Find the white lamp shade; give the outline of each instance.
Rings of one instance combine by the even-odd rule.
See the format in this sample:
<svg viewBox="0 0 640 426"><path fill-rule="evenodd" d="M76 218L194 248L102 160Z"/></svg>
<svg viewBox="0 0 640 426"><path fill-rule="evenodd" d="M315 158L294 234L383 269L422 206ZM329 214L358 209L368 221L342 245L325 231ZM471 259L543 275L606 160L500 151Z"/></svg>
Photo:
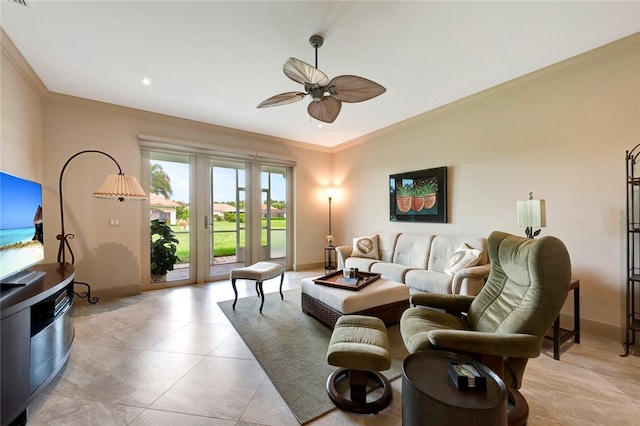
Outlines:
<svg viewBox="0 0 640 426"><path fill-rule="evenodd" d="M116 175L109 175L104 181L96 192L92 195L97 198L110 198L123 199L144 200L148 197L135 177L122 174Z"/></svg>
<svg viewBox="0 0 640 426"><path fill-rule="evenodd" d="M546 227L546 223L545 200L527 200L525 201L517 201L518 227L524 228L525 227L530 227L535 228Z"/></svg>

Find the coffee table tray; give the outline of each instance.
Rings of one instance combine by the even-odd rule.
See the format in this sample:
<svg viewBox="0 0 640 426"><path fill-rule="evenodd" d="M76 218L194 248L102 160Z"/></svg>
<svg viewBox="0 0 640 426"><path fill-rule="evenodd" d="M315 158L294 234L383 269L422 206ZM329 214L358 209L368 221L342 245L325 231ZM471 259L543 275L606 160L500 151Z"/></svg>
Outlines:
<svg viewBox="0 0 640 426"><path fill-rule="evenodd" d="M345 278L342 270L340 270L313 280L316 284L355 291L359 290L374 282L379 279L381 275L380 273L358 272L358 280Z"/></svg>

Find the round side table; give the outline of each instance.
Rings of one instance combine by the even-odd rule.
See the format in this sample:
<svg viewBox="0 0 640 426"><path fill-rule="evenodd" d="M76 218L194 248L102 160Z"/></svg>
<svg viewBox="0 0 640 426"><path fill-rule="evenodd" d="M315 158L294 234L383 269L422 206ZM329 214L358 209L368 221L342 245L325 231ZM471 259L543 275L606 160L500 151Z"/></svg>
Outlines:
<svg viewBox="0 0 640 426"><path fill-rule="evenodd" d="M428 350L409 355L404 361L403 366L402 397L403 405L402 425L407 426L436 425L441 426L480 425L506 426L508 409L507 402L508 392L502 380L492 371L480 363L468 357L456 353L434 350ZM486 390L459 390L449 376L448 367L450 361L462 363L472 363L486 376Z"/></svg>

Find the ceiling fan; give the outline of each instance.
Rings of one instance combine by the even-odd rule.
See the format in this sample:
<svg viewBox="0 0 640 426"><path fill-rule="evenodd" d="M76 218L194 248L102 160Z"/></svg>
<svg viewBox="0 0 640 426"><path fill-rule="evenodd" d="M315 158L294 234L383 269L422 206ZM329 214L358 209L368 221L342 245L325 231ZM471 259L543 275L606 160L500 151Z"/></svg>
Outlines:
<svg viewBox="0 0 640 426"><path fill-rule="evenodd" d="M308 41L315 50L315 67L291 56L284 64L283 71L286 76L296 82L304 85L304 92L286 92L270 97L259 104L256 108L262 108L283 105L299 101L307 95L311 95L312 100L309 104L307 110L310 116L322 122L331 123L335 120L341 110L342 102L356 103L371 99L385 92L385 88L379 84L362 77L351 75L338 76L330 80L317 66L318 48L323 45L323 37L319 35L312 35Z"/></svg>

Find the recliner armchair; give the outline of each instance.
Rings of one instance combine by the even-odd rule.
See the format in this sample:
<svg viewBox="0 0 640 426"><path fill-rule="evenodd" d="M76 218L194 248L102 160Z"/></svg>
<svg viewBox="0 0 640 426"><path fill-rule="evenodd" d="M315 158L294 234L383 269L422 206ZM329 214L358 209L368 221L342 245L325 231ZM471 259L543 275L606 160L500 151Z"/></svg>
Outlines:
<svg viewBox="0 0 640 426"><path fill-rule="evenodd" d="M401 317L400 328L404 344L410 353L426 350L445 350L465 354L477 359L498 374L510 390L510 403L516 406L509 412L510 424L524 424L528 415L528 406L519 391L528 359L539 356L543 338L559 313L568 294L571 278L571 268L570 259L565 245L557 238L548 236L535 240L495 231L488 238L488 251L491 268L486 284L476 297L450 294L413 294L410 302L417 307L407 309Z"/></svg>

